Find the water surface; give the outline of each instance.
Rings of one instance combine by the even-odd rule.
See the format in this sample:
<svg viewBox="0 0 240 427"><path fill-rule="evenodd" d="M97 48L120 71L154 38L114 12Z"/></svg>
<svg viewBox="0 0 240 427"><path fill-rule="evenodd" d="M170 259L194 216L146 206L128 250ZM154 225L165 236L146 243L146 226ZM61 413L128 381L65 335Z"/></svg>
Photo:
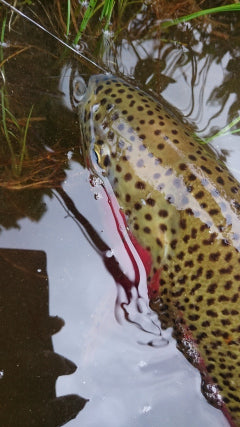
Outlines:
<svg viewBox="0 0 240 427"><path fill-rule="evenodd" d="M57 408L56 397L71 396L60 404L67 409L68 418L79 413L74 420L68 422L67 426L105 427L178 426L191 427L228 425L222 413L208 404L200 390L200 375L176 348L170 329L162 331L157 317L148 307L145 278L142 273L140 288L140 301L134 291L131 304L127 308L129 319L116 301L127 301L123 289L117 287L113 277L105 268L103 261L74 215L68 208L59 188L63 189L81 215L89 221L104 242L110 247L123 270L131 276L131 264L125 253L107 202L101 187L91 185L80 152L80 138L76 112L71 105L71 86L74 75L82 75L86 82L93 71L59 46L56 42L27 23L20 19L16 24L18 32L7 34L9 46L3 48L4 57L8 56L20 46L28 46L30 35L32 47L5 63L6 91L12 111L19 118L26 117L32 105L34 106L28 141L28 155L21 178L12 177L9 171L9 163L6 146L2 151L0 199L0 226L1 268L6 270L5 261L8 257L7 272L1 279L1 288L12 287L16 298L2 297L4 309L2 317L8 323L3 332L3 341L7 343L11 330L12 338L11 345L2 350L2 379L13 366L24 374L25 365L13 358L13 364L8 368L6 361L16 349L24 349L23 360L31 360L32 374L28 369L23 377L29 398L22 399L23 389L17 387L13 377L3 389L3 393L13 395L15 404L11 410L17 414L29 407L42 419L42 425L47 425L43 408ZM105 50L94 52L96 62L100 59L110 71L129 80L157 97L161 95L195 125L199 135L208 136L234 119L239 109L239 99L235 84L239 79L239 71L235 65L239 52L236 36L238 25L234 20L232 26L235 33L235 49L229 47L231 35L223 40L203 31L202 26L183 26L161 39L153 31L148 37L136 38L134 31L137 24L136 20L131 23L133 38L128 40L122 34L116 42L101 40ZM235 134L215 140L213 146L239 180L239 136ZM33 326L22 342L11 326L26 316L26 324ZM49 426L60 425L67 421L66 413L57 422L49 409L48 418ZM17 276L15 257L19 261L23 255L25 260L17 266L25 266ZM47 362L32 363L42 352ZM26 177L27 188L21 189L22 177ZM76 396L89 400L81 411L82 400ZM4 417L10 417L10 408L6 406ZM89 40L89 50L93 49L93 41ZM64 320L51 320L55 315ZM2 144L7 144L2 134ZM37 383L31 378L41 378ZM49 374L49 365L54 373ZM29 270L32 275L29 282Z"/></svg>

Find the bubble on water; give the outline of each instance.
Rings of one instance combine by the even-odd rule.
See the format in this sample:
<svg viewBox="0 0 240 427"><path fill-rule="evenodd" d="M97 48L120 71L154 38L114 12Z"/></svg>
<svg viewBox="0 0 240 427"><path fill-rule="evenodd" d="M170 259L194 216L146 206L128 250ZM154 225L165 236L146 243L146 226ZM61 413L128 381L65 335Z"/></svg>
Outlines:
<svg viewBox="0 0 240 427"><path fill-rule="evenodd" d="M100 179L98 176L97 176L93 174L91 174L89 178L90 183L92 187L100 186L102 183L101 177Z"/></svg>
<svg viewBox="0 0 240 427"><path fill-rule="evenodd" d="M4 376L4 370L0 370L0 381Z"/></svg>
<svg viewBox="0 0 240 427"><path fill-rule="evenodd" d="M137 366L140 368L145 368L143 367L147 366L147 362L143 360L141 360L138 364Z"/></svg>
<svg viewBox="0 0 240 427"><path fill-rule="evenodd" d="M76 44L73 43L73 48L78 51L80 52L84 52L85 49L86 51L86 43L82 41Z"/></svg>
<svg viewBox="0 0 240 427"><path fill-rule="evenodd" d="M38 273L41 273L42 271L41 267L40 269L39 267L37 270Z"/></svg>
<svg viewBox="0 0 240 427"><path fill-rule="evenodd" d="M2 48L6 48L10 47L10 43L6 42L0 42L0 45Z"/></svg>
<svg viewBox="0 0 240 427"><path fill-rule="evenodd" d="M113 39L114 35L114 32L113 32L109 30L103 30L103 35L105 39Z"/></svg>
<svg viewBox="0 0 240 427"><path fill-rule="evenodd" d="M114 251L112 250L108 250L105 252L105 256L108 258L110 258L114 255Z"/></svg>
<svg viewBox="0 0 240 427"><path fill-rule="evenodd" d="M150 410L151 412L152 407L149 405L145 405L142 410L141 413L145 414L149 412Z"/></svg>

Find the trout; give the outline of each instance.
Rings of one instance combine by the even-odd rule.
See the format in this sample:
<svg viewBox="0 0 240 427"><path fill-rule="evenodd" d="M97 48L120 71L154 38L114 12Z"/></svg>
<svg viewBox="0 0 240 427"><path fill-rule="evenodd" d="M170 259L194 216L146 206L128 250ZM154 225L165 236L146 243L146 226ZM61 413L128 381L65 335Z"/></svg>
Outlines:
<svg viewBox="0 0 240 427"><path fill-rule="evenodd" d="M189 129L179 118L171 107L154 99L144 92L122 80L110 75L97 75L91 77L86 91L79 104L79 116L83 142L83 151L88 154L91 168L99 175L107 176L121 209L125 216L127 225L134 238L151 256L151 268L147 278L152 306L158 313L163 326L173 326L180 349L191 362L201 370L203 393L211 403L223 410L231 425L240 426L240 244L240 184L219 160L212 149L196 140Z"/></svg>

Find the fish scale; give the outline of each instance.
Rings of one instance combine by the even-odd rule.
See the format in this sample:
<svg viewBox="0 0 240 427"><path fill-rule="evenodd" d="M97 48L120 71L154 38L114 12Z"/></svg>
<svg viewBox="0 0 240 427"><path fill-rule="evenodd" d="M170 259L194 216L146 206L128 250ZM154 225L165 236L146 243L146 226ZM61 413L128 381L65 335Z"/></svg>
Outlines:
<svg viewBox="0 0 240 427"><path fill-rule="evenodd" d="M140 244L151 254L152 266L148 281L150 285L157 272L161 271L157 293L152 300L152 306L158 313L164 326L173 325L180 348L191 362L199 367L202 375L204 395L217 407L221 407L234 425L240 426L240 312L239 301L240 277L240 185L209 147L196 141L191 135L191 131L179 119L169 107L156 101L147 94L118 78L108 75L97 75L90 78L88 87L79 105L79 114L85 152L89 154L92 169L108 177L131 232ZM96 154L97 162L93 161Z"/></svg>

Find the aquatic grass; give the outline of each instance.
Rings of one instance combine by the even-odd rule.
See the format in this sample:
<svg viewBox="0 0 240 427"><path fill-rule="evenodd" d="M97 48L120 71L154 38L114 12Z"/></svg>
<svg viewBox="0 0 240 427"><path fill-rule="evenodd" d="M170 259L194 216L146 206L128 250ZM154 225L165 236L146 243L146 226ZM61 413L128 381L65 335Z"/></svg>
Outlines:
<svg viewBox="0 0 240 427"><path fill-rule="evenodd" d="M8 147L10 153L11 161L11 168L12 172L15 176L19 176L21 174L22 170L23 161L26 155L26 143L28 130L33 109L33 105L31 108L27 118L25 126L19 124L19 121L11 111L9 106L7 89L6 88L6 80L4 66L5 62L11 58L24 51L30 47L25 47L14 53L4 60L4 54L3 50L7 20L5 14L2 24L0 39L1 44L0 49L0 68L3 80L3 84L0 90L1 108L1 129ZM20 154L18 153L20 146ZM9 122L11 126L8 125ZM14 128L14 131L11 129Z"/></svg>
<svg viewBox="0 0 240 427"><path fill-rule="evenodd" d="M90 0L86 10L85 11L80 27L76 36L74 40L74 45L77 45L91 18L96 12L97 11L99 7L101 7L103 3L101 3L101 5L97 7L96 4L97 4L97 0ZM83 3L83 1L80 2Z"/></svg>
<svg viewBox="0 0 240 427"><path fill-rule="evenodd" d="M84 13L82 21L74 41L74 44L77 45L91 18L98 10L102 8L100 17L100 21L106 20L103 30L107 30L109 26L112 16L114 7L116 3L116 0L104 0L100 2L96 0L90 0L88 5ZM174 19L165 21L160 24L160 28L163 29L176 25L180 23L187 22L191 20L203 16L223 12L231 12L240 11L240 3L235 3L233 4L220 6L197 11L191 14L187 15ZM134 3L139 3L142 5L144 2L141 0L136 1L122 0L118 0L118 19L122 20L121 19L124 9L128 6ZM80 0L80 3L83 4L85 0ZM70 0L67 1L70 3Z"/></svg>
<svg viewBox="0 0 240 427"><path fill-rule="evenodd" d="M123 13L127 6L129 6L138 3L142 5L144 1L140 0L131 0L133 1L125 0L110 0L104 0L100 2L96 0L90 0L88 5L86 9L80 26L76 36L74 40L74 44L77 45L90 20L93 16L97 12L101 9L100 22L105 22L102 28L104 31L108 30L113 13L114 8L117 2L118 8L117 20L121 21ZM81 0L82 5L84 0Z"/></svg>
<svg viewBox="0 0 240 427"><path fill-rule="evenodd" d="M55 187L59 185L62 178L61 171L66 162L65 151L65 147L61 156L61 160L56 163L56 152L48 152L41 153L35 158L29 158L27 151L27 137L31 121L38 121L42 119L38 117L32 117L33 107L33 104L26 118L17 119L6 106L6 95L3 89L1 89L1 98L0 96L2 111L2 126L0 127L7 141L10 154L11 168L7 166L6 167L3 175L1 172L0 181L0 187L15 190L21 190L27 188L50 188L54 184ZM60 182L56 184L56 176L61 176ZM10 129L14 126L14 132ZM0 149L5 148L1 146Z"/></svg>
<svg viewBox="0 0 240 427"><path fill-rule="evenodd" d="M1 95L1 99L2 117L2 125L5 138L7 142L10 153L11 154L12 164L13 169L15 169L15 155L14 150L12 144L10 134L11 136L11 132L9 132L7 124L7 115L8 111L5 104L5 99L6 97L4 89L1 89L0 91Z"/></svg>
<svg viewBox="0 0 240 427"><path fill-rule="evenodd" d="M101 19L102 21L103 17L108 17L106 18L110 19L115 2L115 0L106 0L108 1L104 1L103 7L100 19Z"/></svg>
<svg viewBox="0 0 240 427"><path fill-rule="evenodd" d="M100 20L103 20L104 16L106 19L106 21L104 29L106 31L108 29L110 22L114 6L115 2L115 0L107 0L109 1L105 1L103 7L102 12L100 18Z"/></svg>
<svg viewBox="0 0 240 427"><path fill-rule="evenodd" d="M161 29L165 29L175 25L178 25L180 23L187 22L198 17L222 12L231 12L240 11L240 5L239 3L235 4L220 6L212 8L210 8L195 12L191 14L178 18L167 21L161 22L160 27Z"/></svg>
<svg viewBox="0 0 240 427"><path fill-rule="evenodd" d="M67 16L66 31L66 35L68 38L70 31L70 27L71 11L71 0L67 0Z"/></svg>
<svg viewBox="0 0 240 427"><path fill-rule="evenodd" d="M27 117L25 128L23 128L23 133L22 137L21 146L20 159L18 165L17 164L18 170L18 174L20 175L22 171L22 167L24 158L26 155L26 145L27 135L30 123L30 118L31 118L34 106L32 104L32 106Z"/></svg>
<svg viewBox="0 0 240 427"><path fill-rule="evenodd" d="M11 141L10 133L7 126L7 122L6 119L8 110L7 107L7 102L5 84L6 80L5 76L4 63L4 56L3 49L5 36L6 24L6 14L3 19L1 31L0 42L1 42L0 51L0 56L1 66L0 68L3 81L3 85L0 91L1 95L2 118L2 123L3 131L9 150L11 154L12 159L14 159L14 152Z"/></svg>
<svg viewBox="0 0 240 427"><path fill-rule="evenodd" d="M201 142L205 144L207 144L211 142L218 137L221 137L226 136L230 134L235 134L240 132L240 128L238 129L231 130L236 124L240 122L240 116L233 120L227 125L215 134L212 136L207 138L201 139ZM195 134L195 136L199 141L199 139Z"/></svg>
<svg viewBox="0 0 240 427"><path fill-rule="evenodd" d="M29 113L27 117L25 126L19 123L19 121L6 105L7 103L7 96L3 87L0 91L1 95L2 125L2 129L5 139L7 143L11 158L11 166L12 172L15 176L19 176L22 172L22 167L24 158L26 157L27 149L26 141L33 109L33 105L31 108ZM9 127L8 122L14 128L14 132ZM15 143L12 141L15 140Z"/></svg>
<svg viewBox="0 0 240 427"><path fill-rule="evenodd" d="M2 77L4 83L5 81L5 76L3 64L4 55L3 52L4 40L6 25L6 14L3 19L1 31L0 42L1 43L0 48L0 62L1 60L0 70Z"/></svg>
<svg viewBox="0 0 240 427"><path fill-rule="evenodd" d="M0 38L1 42L1 47L4 42L4 40L6 25L6 15L5 15L2 22L1 34ZM3 55L2 48L1 50L1 54L0 55L2 60Z"/></svg>
<svg viewBox="0 0 240 427"><path fill-rule="evenodd" d="M213 135L209 137L203 138L204 137L199 137L197 134L193 133L193 138L202 144L207 144L211 143L214 139L232 134L235 134L240 132L240 128L238 129L231 130L236 124L240 122L240 116L233 120L227 125L219 131Z"/></svg>

